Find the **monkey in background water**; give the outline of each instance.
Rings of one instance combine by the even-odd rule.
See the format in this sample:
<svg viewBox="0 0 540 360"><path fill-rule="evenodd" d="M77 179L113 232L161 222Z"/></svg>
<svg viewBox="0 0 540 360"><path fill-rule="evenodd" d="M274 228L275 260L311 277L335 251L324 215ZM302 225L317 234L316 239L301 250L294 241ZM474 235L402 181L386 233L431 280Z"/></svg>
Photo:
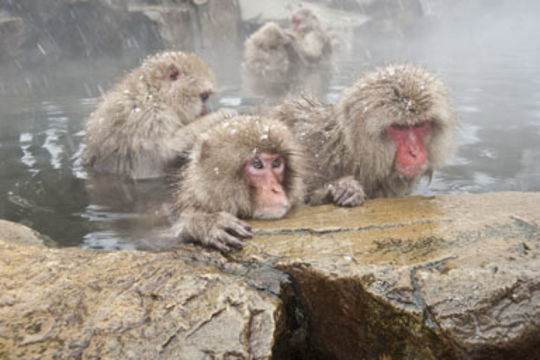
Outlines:
<svg viewBox="0 0 540 360"><path fill-rule="evenodd" d="M245 83L250 91L260 95L275 97L280 97L288 93L293 93L305 91L322 95L329 84L331 69L329 60L332 52L330 38L323 29L316 15L309 8L302 7L291 16L291 27L286 29L273 22L266 23L256 31L245 41L243 62Z"/></svg>

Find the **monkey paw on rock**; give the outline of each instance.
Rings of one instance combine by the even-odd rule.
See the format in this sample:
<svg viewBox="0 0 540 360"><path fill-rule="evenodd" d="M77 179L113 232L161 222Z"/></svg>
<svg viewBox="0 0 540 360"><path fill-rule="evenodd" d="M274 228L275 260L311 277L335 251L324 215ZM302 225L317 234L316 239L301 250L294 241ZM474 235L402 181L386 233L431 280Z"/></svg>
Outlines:
<svg viewBox="0 0 540 360"><path fill-rule="evenodd" d="M210 213L204 212L196 212L187 211L181 215L179 221L173 225L173 231L176 237L183 241L198 243L210 247L215 248L223 252L229 252L233 249L241 249L244 245L242 239L252 238L251 226L229 213L225 212Z"/></svg>
<svg viewBox="0 0 540 360"><path fill-rule="evenodd" d="M360 205L364 202L366 196L363 189L362 185L355 179L351 176L346 176L335 181L327 185L327 189L333 203L339 206L343 206L352 207Z"/></svg>
<svg viewBox="0 0 540 360"><path fill-rule="evenodd" d="M244 246L243 242L239 239L253 238L253 234L251 231L251 226L228 213L224 212L220 212L216 216L215 222L208 232L206 239L201 239L204 244L218 249L223 252L228 252L235 248L239 249Z"/></svg>

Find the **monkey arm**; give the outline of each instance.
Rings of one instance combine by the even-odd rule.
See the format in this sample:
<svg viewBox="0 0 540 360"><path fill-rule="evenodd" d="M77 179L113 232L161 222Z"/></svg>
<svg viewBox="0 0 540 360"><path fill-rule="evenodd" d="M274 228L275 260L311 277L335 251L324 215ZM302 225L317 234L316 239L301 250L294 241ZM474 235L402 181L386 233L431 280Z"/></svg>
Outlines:
<svg viewBox="0 0 540 360"><path fill-rule="evenodd" d="M178 156L185 156L186 153L191 150L200 134L202 134L233 114L226 110L220 110L199 118L177 130L168 140L168 147L174 151Z"/></svg>
<svg viewBox="0 0 540 360"><path fill-rule="evenodd" d="M332 181L313 191L309 196L308 203L311 205L319 205L328 203L332 203L341 206L352 207L360 205L363 203L366 197L362 185L352 176L346 176L333 181Z"/></svg>
<svg viewBox="0 0 540 360"><path fill-rule="evenodd" d="M318 61L323 55L323 51L325 43L322 34L315 31L310 31L303 39L299 40L302 42L299 45L301 48L302 53L304 57L312 61Z"/></svg>
<svg viewBox="0 0 540 360"><path fill-rule="evenodd" d="M242 248L244 244L240 239L252 238L251 226L227 212L221 212L211 213L195 210L186 210L181 213L177 222L173 224L174 235L183 241L200 243L206 246L216 248L223 252L228 252L235 248Z"/></svg>

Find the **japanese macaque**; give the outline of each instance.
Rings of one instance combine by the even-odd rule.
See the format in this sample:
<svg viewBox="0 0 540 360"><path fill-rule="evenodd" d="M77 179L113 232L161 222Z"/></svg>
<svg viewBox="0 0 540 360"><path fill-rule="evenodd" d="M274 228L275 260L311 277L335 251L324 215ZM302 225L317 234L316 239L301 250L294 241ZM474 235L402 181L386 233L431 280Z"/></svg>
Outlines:
<svg viewBox="0 0 540 360"><path fill-rule="evenodd" d="M291 16L292 30L295 40L293 43L301 59L311 64L318 63L328 59L332 52L332 48L330 38L323 29L317 16L309 8L301 7Z"/></svg>
<svg viewBox="0 0 540 360"><path fill-rule="evenodd" d="M329 69L320 67L328 64L328 60L331 53L331 41L322 28L318 19L314 13L307 8L302 7L294 13L291 19L291 28L284 29L274 22L266 23L249 37L245 42L244 59L245 77L250 91L263 95L276 97L288 93L301 92L306 90L313 93L322 93L327 84Z"/></svg>
<svg viewBox="0 0 540 360"><path fill-rule="evenodd" d="M200 124L194 120L207 113L205 103L216 87L212 71L196 55L179 52L164 52L147 58L141 66L132 71L111 90L107 93L87 124L85 141L86 145L82 155L83 164L93 172L119 175L124 178L139 179L163 176L169 163L193 144L192 134L200 132ZM206 123L201 129L207 128Z"/></svg>
<svg viewBox="0 0 540 360"><path fill-rule="evenodd" d="M303 162L294 137L285 125L273 119L262 117L236 116L225 116L223 120L207 132L201 135L193 150L187 167L181 172L177 190L174 211L178 218L173 227L175 235L185 241L198 242L225 252L244 246L242 240L253 236L249 225L239 219L276 219L285 216L291 206L303 200L302 166Z"/></svg>
<svg viewBox="0 0 540 360"><path fill-rule="evenodd" d="M281 73L286 74L289 68L292 49L291 44L292 38L277 24L273 22L268 22L260 28L247 39L245 43L244 58L244 64L247 69L258 73L262 76L275 76L275 73Z"/></svg>
<svg viewBox="0 0 540 360"><path fill-rule="evenodd" d="M305 179L306 187L306 202L313 205L331 203L343 206L355 206L361 204L365 198L402 196L411 192L423 176L431 177L434 170L440 168L451 151L457 119L445 85L437 78L421 68L410 65L393 65L378 69L361 77L353 86L346 90L335 106L324 105L306 97L290 101L272 110L269 114L287 123L302 146L308 165Z"/></svg>

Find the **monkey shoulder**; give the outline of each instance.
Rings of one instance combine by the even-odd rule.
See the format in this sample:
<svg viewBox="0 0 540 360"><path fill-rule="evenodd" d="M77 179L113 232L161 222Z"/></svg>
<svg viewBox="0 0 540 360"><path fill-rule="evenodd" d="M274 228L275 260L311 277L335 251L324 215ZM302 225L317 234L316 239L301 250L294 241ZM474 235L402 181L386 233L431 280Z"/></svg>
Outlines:
<svg viewBox="0 0 540 360"><path fill-rule="evenodd" d="M299 123L303 123L315 125L321 123L330 114L331 110L330 106L321 102L315 98L309 95L303 95L298 97L289 99L275 109L274 114L277 118L285 123L285 124L290 126Z"/></svg>

